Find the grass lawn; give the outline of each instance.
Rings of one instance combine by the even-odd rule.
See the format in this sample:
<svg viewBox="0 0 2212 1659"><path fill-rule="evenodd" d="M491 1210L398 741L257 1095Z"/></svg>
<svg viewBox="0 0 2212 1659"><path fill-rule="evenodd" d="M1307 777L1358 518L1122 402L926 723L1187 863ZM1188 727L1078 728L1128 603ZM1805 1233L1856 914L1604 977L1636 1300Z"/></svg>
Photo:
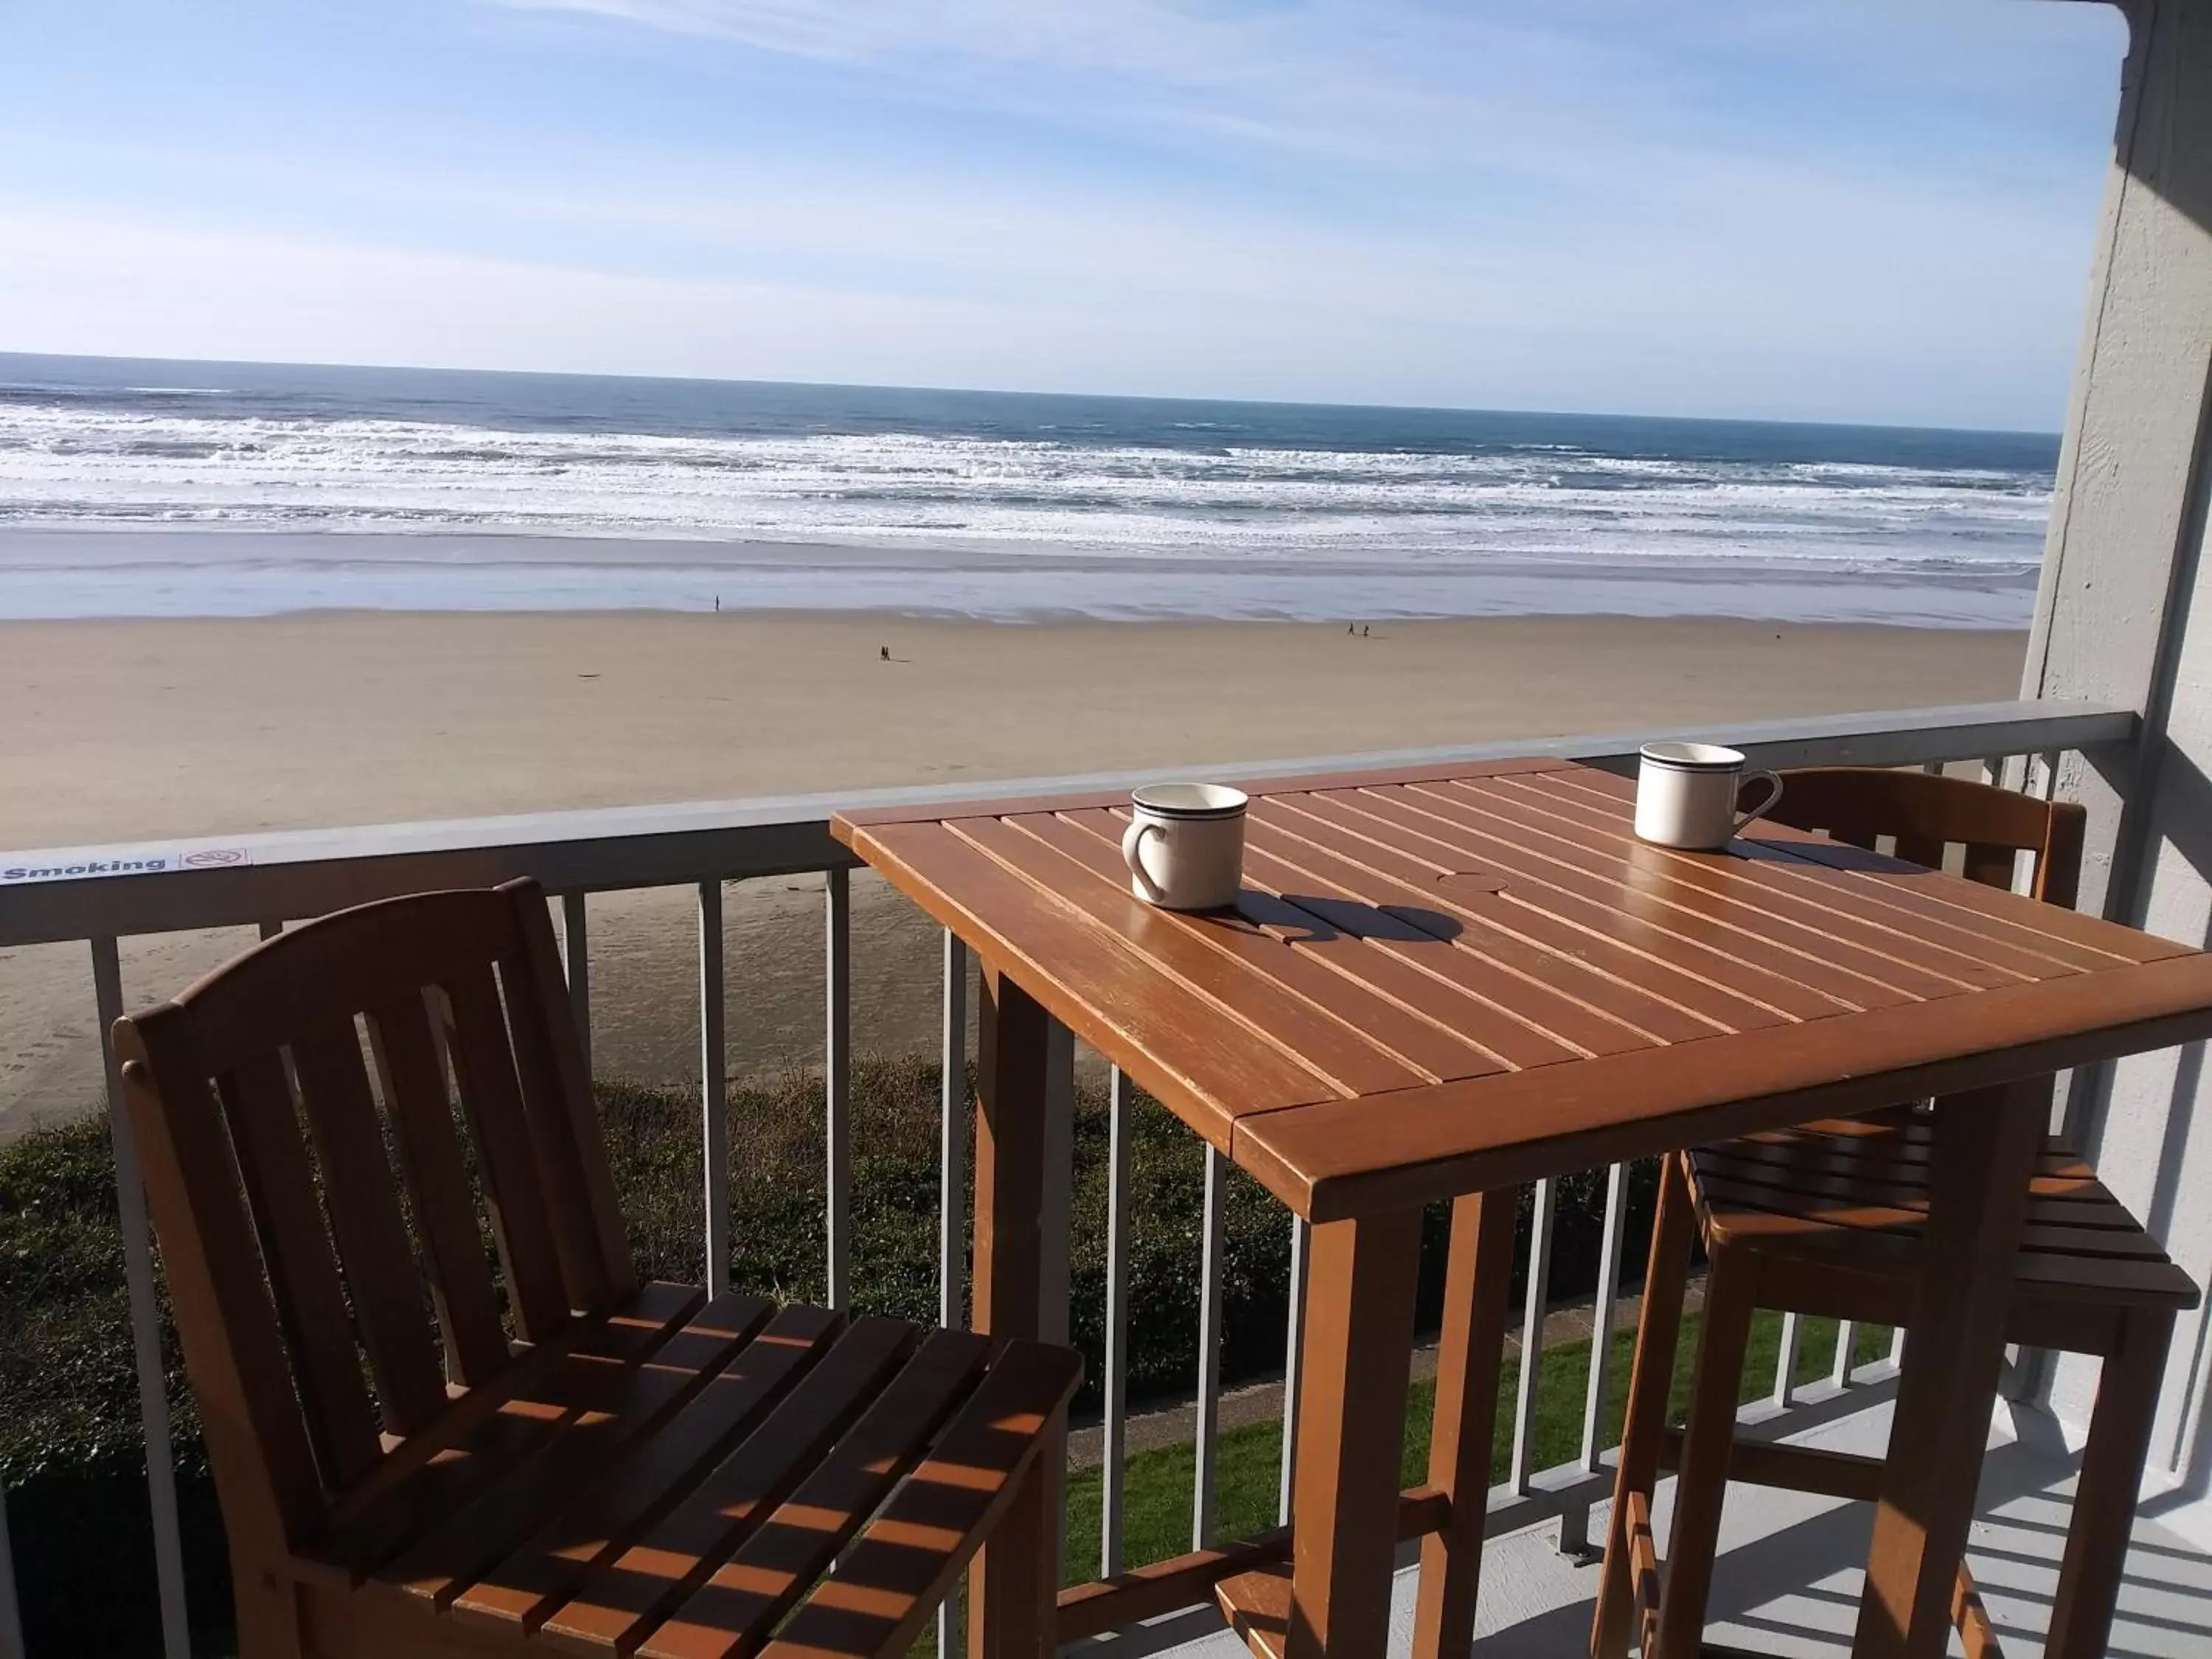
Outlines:
<svg viewBox="0 0 2212 1659"><path fill-rule="evenodd" d="M1124 1504L1124 1564L1133 1567L1180 1554L1192 1547L1190 1533L1194 1450L1186 1444L1140 1452L1127 1459ZM1256 1534L1277 1524L1281 1440L1279 1420L1227 1431L1219 1437L1216 1495L1217 1538ZM1547 1350L1537 1391L1535 1468L1551 1468L1578 1456L1591 1344L1586 1340ZM1069 1583L1097 1577L1101 1508L1101 1473L1092 1469L1070 1479L1066 1509ZM1747 1402L1770 1392L1779 1354L1782 1316L1763 1311L1754 1319L1742 1396ZM1435 1385L1415 1383L1409 1404L1400 1482L1405 1487L1425 1480ZM1796 1371L1801 1382L1823 1379L1832 1369L1836 1340L1835 1321L1808 1320ZM1634 1335L1617 1333L1608 1368L1607 1445L1618 1443ZM1517 1360L1508 1357L1500 1384L1500 1420L1491 1466L1493 1484L1507 1477L1518 1375ZM1678 1415L1685 1402L1698 1318L1686 1316L1674 1385L1673 1410ZM1887 1328L1860 1328L1856 1344L1856 1364L1886 1357L1892 1339Z"/></svg>

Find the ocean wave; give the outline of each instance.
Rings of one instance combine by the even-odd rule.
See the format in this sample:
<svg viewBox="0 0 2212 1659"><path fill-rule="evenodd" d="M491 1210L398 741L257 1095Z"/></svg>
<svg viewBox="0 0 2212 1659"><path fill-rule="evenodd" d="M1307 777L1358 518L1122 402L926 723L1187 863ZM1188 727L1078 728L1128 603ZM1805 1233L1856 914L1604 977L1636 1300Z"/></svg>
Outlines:
<svg viewBox="0 0 2212 1659"><path fill-rule="evenodd" d="M1117 443L903 432L720 434L507 428L425 420L223 416L62 398L0 399L0 524L453 532L896 544L921 541L1177 556L1214 553L1431 562L1455 558L1673 556L1786 562L1840 558L1869 565L2018 562L2037 557L2049 502L2049 477L2024 470L1841 460L1676 459L1521 442L1474 453L1200 442Z"/></svg>

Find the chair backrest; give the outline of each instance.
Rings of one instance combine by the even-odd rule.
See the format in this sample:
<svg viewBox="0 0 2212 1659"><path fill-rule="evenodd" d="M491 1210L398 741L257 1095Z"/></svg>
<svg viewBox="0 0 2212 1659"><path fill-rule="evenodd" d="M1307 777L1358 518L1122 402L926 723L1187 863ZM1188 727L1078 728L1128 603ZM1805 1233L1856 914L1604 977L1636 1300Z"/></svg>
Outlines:
<svg viewBox="0 0 2212 1659"><path fill-rule="evenodd" d="M300 1544L402 1443L514 1363L521 1345L546 1342L580 1315L612 1309L636 1284L543 895L532 882L435 893L369 903L287 931L204 978L171 1001L116 1023L116 1051L175 1313L230 1528L266 1548Z"/></svg>
<svg viewBox="0 0 2212 1659"><path fill-rule="evenodd" d="M1965 878L2008 890L2014 886L2016 852L2033 854L2032 896L2070 908L2076 900L2086 812L2078 804L2045 801L1987 784L1926 773L1865 768L1808 768L1784 771L1782 800L1763 817L1873 850L1881 838L1893 838L1895 857L1930 867L1942 867L1949 845L1963 847Z"/></svg>

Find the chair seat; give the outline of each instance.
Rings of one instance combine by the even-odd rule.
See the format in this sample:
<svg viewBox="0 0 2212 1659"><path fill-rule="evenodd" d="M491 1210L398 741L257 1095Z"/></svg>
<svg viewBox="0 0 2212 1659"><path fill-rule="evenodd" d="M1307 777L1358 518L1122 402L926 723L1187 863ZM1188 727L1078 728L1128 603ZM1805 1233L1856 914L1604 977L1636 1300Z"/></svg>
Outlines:
<svg viewBox="0 0 2212 1659"><path fill-rule="evenodd" d="M1080 1380L1079 1357L1065 1349L763 1301L654 1283L611 1317L581 1322L504 1373L497 1399L461 1395L441 1419L392 1452L372 1484L341 1502L334 1526L295 1563L316 1595L328 1651L363 1651L383 1634L442 1623L459 1648L497 1634L551 1651L693 1659L788 1648L869 1655L919 1628L1006 1503Z"/></svg>
<svg viewBox="0 0 2212 1659"><path fill-rule="evenodd" d="M1698 1218L1711 1244L1814 1259L1828 1269L1891 1279L1909 1292L1929 1206L1933 1127L1923 1115L1887 1115L1823 1121L1708 1146L1689 1154L1689 1174ZM2194 1307L2197 1287L2077 1155L2055 1139L2047 1142L2033 1176L2026 1226L2015 1261L2016 1285L2022 1297L2106 1304Z"/></svg>

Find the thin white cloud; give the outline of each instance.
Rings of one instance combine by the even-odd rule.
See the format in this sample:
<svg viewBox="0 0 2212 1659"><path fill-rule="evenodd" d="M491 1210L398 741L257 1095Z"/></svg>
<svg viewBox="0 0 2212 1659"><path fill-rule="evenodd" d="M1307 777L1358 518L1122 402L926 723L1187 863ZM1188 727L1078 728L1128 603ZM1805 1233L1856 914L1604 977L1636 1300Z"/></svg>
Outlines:
<svg viewBox="0 0 2212 1659"><path fill-rule="evenodd" d="M1502 255L1474 240L1342 240L1292 225L1241 224L934 193L908 199L802 191L713 204L665 197L560 202L610 240L666 222L724 242L733 272L761 243L852 273L839 280L665 276L282 235L219 233L140 215L126 220L0 200L0 306L14 349L1102 391L2010 424L2020 407L2054 406L2063 383L2063 350L2017 349L2070 334L2072 283L2035 282L1986 293L1931 204L1913 234L1923 252L1905 262L1869 240L1832 246L1814 223L1775 223L1753 258L1730 240L1645 244L1596 226ZM2036 225L1984 214L1972 225L1977 245L2027 269L2038 257ZM897 268L864 270L874 238L898 246Z"/></svg>
<svg viewBox="0 0 2212 1659"><path fill-rule="evenodd" d="M623 126L581 107L544 143L520 139L492 104L453 131L416 133L413 108L387 118L438 165L397 165L384 145L239 147L217 129L131 137L103 126L0 143L0 349L255 357L2014 425L2057 422L2094 213L2097 145L2056 161L2045 118L1982 109L1980 137L1911 159L1768 115L1753 143L1735 128L1754 112L1714 106L1709 62L1856 58L1853 95L1902 99L1937 143L1969 99L1930 101L1915 77L1954 74L1966 27L1917 23L1890 0L1763 9L1726 0L1655 11L1615 0L1425 11L1402 0L1286 6L1134 0L499 0L491 50L550 18L556 53L609 29L674 46L694 86L746 53L836 64L836 142ZM1943 10L2022 22L2029 85L2057 75L2051 41L2100 9L1977 2ZM903 143L917 99L985 115L1005 153ZM1852 32L1838 46L1806 17L1872 14L1931 56L1902 70ZM637 88L653 85L652 49L609 62ZM2068 38L2111 51L2103 24Z"/></svg>

